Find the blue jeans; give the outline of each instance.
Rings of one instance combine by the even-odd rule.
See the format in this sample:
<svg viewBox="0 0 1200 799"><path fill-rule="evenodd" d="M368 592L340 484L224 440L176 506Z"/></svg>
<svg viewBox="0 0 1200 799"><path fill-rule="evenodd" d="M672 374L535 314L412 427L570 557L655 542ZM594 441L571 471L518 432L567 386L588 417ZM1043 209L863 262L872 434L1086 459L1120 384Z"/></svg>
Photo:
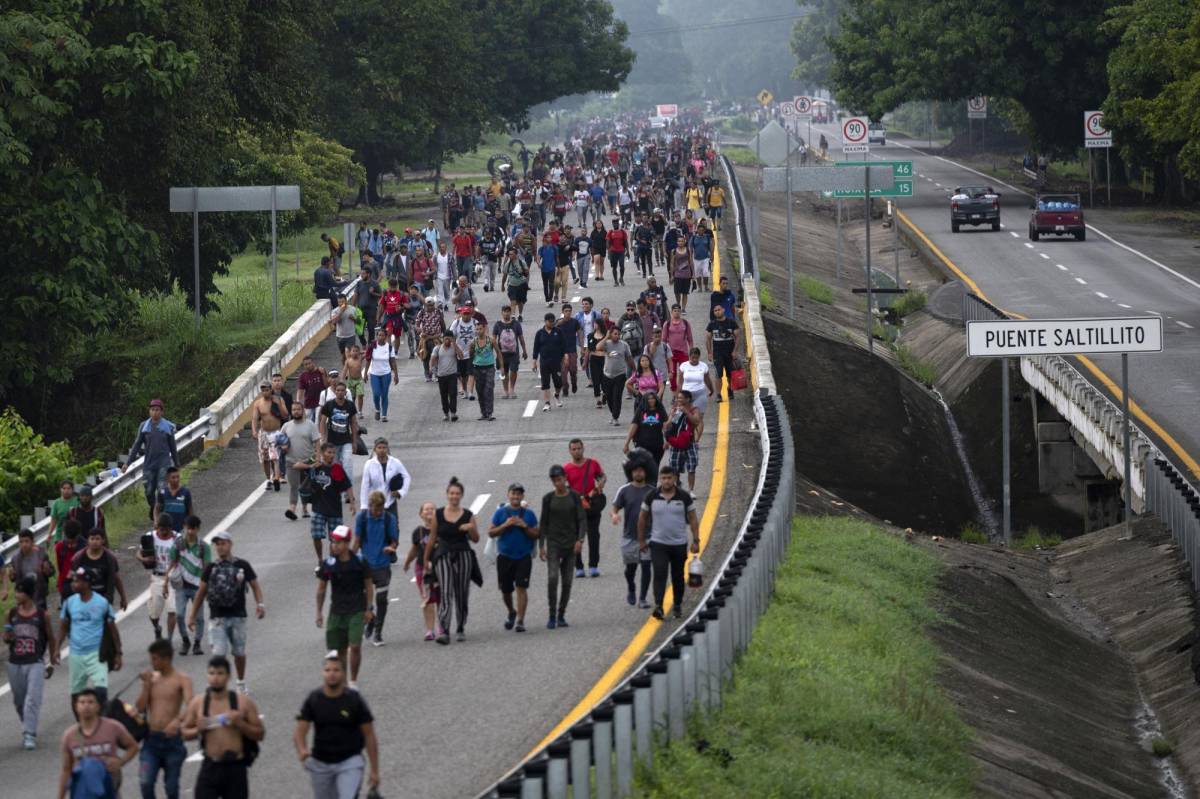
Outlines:
<svg viewBox="0 0 1200 799"><path fill-rule="evenodd" d="M143 476L145 483L145 494L148 504L152 510L155 506L158 490L164 485L166 476L166 471L172 464L168 463L153 466L143 465Z"/></svg>
<svg viewBox="0 0 1200 799"><path fill-rule="evenodd" d="M178 799L180 776L183 764L187 754L182 738L178 736L167 736L160 732L149 732L142 744L140 755L139 780L143 799L154 799L157 776L160 768L164 775L164 788L167 799Z"/></svg>
<svg viewBox="0 0 1200 799"><path fill-rule="evenodd" d="M188 603L193 600L198 590L198 586L192 586L185 583L175 590L175 612L182 634L187 635L186 620L186 615ZM202 602L197 608L195 635L194 640L198 642L203 639L205 627L204 606Z"/></svg>
<svg viewBox="0 0 1200 799"><path fill-rule="evenodd" d="M388 412L388 402L389 398L388 393L391 373L381 375L369 374L370 384L375 410L383 416L387 416Z"/></svg>
<svg viewBox="0 0 1200 799"><path fill-rule="evenodd" d="M579 283L582 288L587 288L587 284L591 259L591 255L585 255L577 257L576 266Z"/></svg>

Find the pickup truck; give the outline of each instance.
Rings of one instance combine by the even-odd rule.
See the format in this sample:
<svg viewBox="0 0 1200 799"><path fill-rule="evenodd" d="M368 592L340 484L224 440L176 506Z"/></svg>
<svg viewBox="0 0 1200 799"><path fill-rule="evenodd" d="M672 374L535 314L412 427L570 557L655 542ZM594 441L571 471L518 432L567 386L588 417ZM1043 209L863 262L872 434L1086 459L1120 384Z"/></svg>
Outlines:
<svg viewBox="0 0 1200 799"><path fill-rule="evenodd" d="M1029 239L1038 242L1040 235L1073 235L1078 241L1084 241L1086 237L1086 228L1079 194L1038 194L1033 205L1029 225Z"/></svg>
<svg viewBox="0 0 1200 799"><path fill-rule="evenodd" d="M950 217L952 233L958 233L961 225L977 226L990 224L993 231L999 231L1001 226L1000 195L990 186L959 186L954 189L950 196Z"/></svg>
<svg viewBox="0 0 1200 799"><path fill-rule="evenodd" d="M874 122L869 124L868 129L868 144L878 144L881 146L886 146L886 129L882 122Z"/></svg>

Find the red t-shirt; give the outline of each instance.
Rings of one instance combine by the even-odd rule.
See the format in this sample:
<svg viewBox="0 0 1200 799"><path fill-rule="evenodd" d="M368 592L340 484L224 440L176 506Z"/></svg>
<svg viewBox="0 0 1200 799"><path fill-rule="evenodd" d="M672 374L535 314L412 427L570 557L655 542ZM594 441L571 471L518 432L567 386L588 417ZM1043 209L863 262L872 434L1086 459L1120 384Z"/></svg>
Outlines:
<svg viewBox="0 0 1200 799"><path fill-rule="evenodd" d="M465 234L457 235L452 239L454 254L458 257L470 257L474 251L474 240L472 236Z"/></svg>
<svg viewBox="0 0 1200 799"><path fill-rule="evenodd" d="M593 459L585 458L583 464L577 465L572 462L568 462L563 465L569 485L574 490L581 495L587 495L595 485L596 479L604 474L602 468L598 462Z"/></svg>
<svg viewBox="0 0 1200 799"><path fill-rule="evenodd" d="M389 290L383 295L382 302L385 314L392 315L397 315L401 314L404 307L407 303L407 295L402 292Z"/></svg>
<svg viewBox="0 0 1200 799"><path fill-rule="evenodd" d="M615 229L607 232L607 247L610 252L620 253L624 253L626 249L628 241L628 234L622 229Z"/></svg>
<svg viewBox="0 0 1200 799"><path fill-rule="evenodd" d="M304 392L303 408L308 409L318 408L321 391L325 390L324 375L318 368L311 371L302 371L298 378L298 389Z"/></svg>

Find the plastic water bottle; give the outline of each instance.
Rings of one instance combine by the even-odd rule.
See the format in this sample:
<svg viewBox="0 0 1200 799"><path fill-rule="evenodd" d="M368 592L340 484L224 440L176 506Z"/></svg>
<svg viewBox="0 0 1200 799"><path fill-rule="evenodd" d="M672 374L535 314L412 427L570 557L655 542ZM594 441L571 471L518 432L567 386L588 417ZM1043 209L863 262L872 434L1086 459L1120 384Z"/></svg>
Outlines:
<svg viewBox="0 0 1200 799"><path fill-rule="evenodd" d="M112 467L114 468L107 469L99 473L98 478L99 482L105 482L111 479L117 478L121 473L120 468Z"/></svg>

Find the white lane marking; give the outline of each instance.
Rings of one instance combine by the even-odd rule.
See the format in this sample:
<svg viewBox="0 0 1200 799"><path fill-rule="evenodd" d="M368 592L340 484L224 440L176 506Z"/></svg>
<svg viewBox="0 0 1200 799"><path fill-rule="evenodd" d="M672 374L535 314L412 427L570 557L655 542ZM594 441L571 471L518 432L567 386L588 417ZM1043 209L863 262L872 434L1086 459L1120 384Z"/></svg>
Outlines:
<svg viewBox="0 0 1200 799"><path fill-rule="evenodd" d="M925 178L926 176L923 174L919 174L920 179L921 178Z"/></svg>
<svg viewBox="0 0 1200 799"><path fill-rule="evenodd" d="M1098 291L1094 293L1099 297L1105 299L1109 299L1108 295L1102 292Z"/></svg>
<svg viewBox="0 0 1200 799"><path fill-rule="evenodd" d="M527 402L524 412L522 415L525 418L529 418L533 416L536 411L538 402L537 400L531 400Z"/></svg>
<svg viewBox="0 0 1200 799"><path fill-rule="evenodd" d="M935 182L935 186L939 188L942 188L942 184Z"/></svg>
<svg viewBox="0 0 1200 799"><path fill-rule="evenodd" d="M1118 303L1119 307L1126 309L1131 309L1132 307L1133 306L1123 303Z"/></svg>
<svg viewBox="0 0 1200 799"><path fill-rule="evenodd" d="M1063 271L1068 271L1068 269L1065 265L1058 263L1054 265L1059 269Z"/></svg>
<svg viewBox="0 0 1200 799"><path fill-rule="evenodd" d="M211 542L213 536L219 531L226 530L245 514L266 491L265 486L261 485L253 490L243 501L218 522L204 538L205 542ZM148 602L150 592L148 588L130 602L125 610L119 612L116 616L116 623L120 623ZM12 687L6 682L0 689L0 697L10 692ZM69 646L62 646L61 655L65 658L69 651Z"/></svg>
<svg viewBox="0 0 1200 799"><path fill-rule="evenodd" d="M1049 260L1049 256L1047 254L1043 253L1039 253L1039 254L1041 258Z"/></svg>
<svg viewBox="0 0 1200 799"><path fill-rule="evenodd" d="M1075 281L1081 285L1087 285L1087 281L1081 278L1078 277L1074 277Z"/></svg>
<svg viewBox="0 0 1200 799"><path fill-rule="evenodd" d="M1144 312L1153 315L1160 315L1159 312L1152 310L1148 310Z"/></svg>
<svg viewBox="0 0 1200 799"><path fill-rule="evenodd" d="M1006 225L1002 223L1000 225L1001 230L1002 229L1006 229Z"/></svg>
<svg viewBox="0 0 1200 799"><path fill-rule="evenodd" d="M1025 241L1024 246L1030 249L1031 249L1035 248L1033 244Z"/></svg>
<svg viewBox="0 0 1200 799"><path fill-rule="evenodd" d="M491 496L491 493L484 493L477 496L473 501L469 507L472 514L478 514L482 508L486 505Z"/></svg>
<svg viewBox="0 0 1200 799"><path fill-rule="evenodd" d="M573 296L570 301L572 304L579 303L581 300L581 296Z"/></svg>
<svg viewBox="0 0 1200 799"><path fill-rule="evenodd" d="M1010 231L1010 235L1016 238L1020 238L1018 233L1014 231Z"/></svg>
<svg viewBox="0 0 1200 799"><path fill-rule="evenodd" d="M519 445L512 445L507 448L504 455L500 461L500 465L510 465L516 462L520 447Z"/></svg>
<svg viewBox="0 0 1200 799"><path fill-rule="evenodd" d="M1193 326L1185 322L1176 319L1176 324L1184 328L1189 329L1193 329Z"/></svg>

